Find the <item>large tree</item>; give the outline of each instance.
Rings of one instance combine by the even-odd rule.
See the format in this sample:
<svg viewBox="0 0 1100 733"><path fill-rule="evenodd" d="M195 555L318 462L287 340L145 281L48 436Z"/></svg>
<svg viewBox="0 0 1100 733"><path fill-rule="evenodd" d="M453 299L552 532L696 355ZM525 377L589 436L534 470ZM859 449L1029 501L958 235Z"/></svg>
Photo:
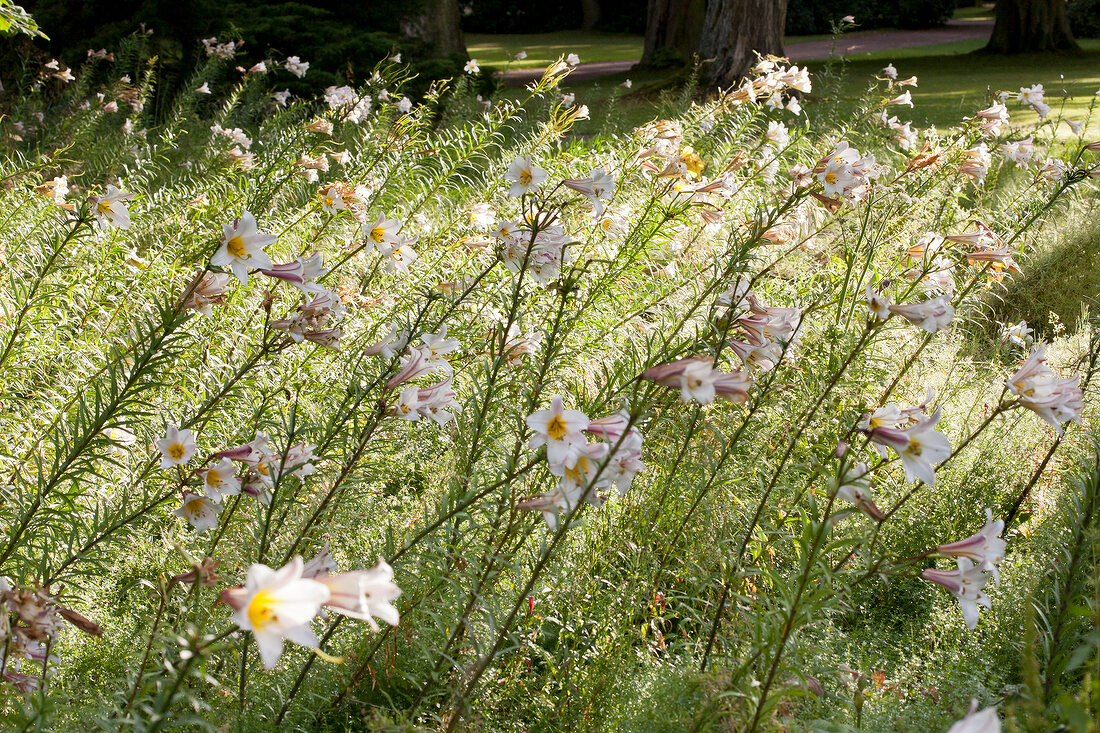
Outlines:
<svg viewBox="0 0 1100 733"><path fill-rule="evenodd" d="M647 27L643 62L652 62L662 55L662 49L671 49L685 62L696 52L705 62L703 69L704 80L712 87L729 87L736 83L756 61L757 53L783 55L783 37L788 0L648 0Z"/></svg>
<svg viewBox="0 0 1100 733"><path fill-rule="evenodd" d="M708 0L700 46L700 56L710 61L704 68L704 76L712 86L727 88L737 82L754 64L758 54L783 55L783 40L788 0Z"/></svg>
<svg viewBox="0 0 1100 733"><path fill-rule="evenodd" d="M642 62L648 64L663 60L667 61L673 52L682 61L688 61L698 51L706 12L707 0L648 0L647 8L645 41Z"/></svg>
<svg viewBox="0 0 1100 733"><path fill-rule="evenodd" d="M461 26L461 17L457 0L420 0L416 3L410 3L410 12L400 20L401 30L404 34L425 42L432 46L438 55L467 57L467 51Z"/></svg>
<svg viewBox="0 0 1100 733"><path fill-rule="evenodd" d="M1073 36L1066 13L1066 0L998 0L996 4L995 23L992 35L984 50L988 52L1007 54L1034 51L1075 51L1080 49Z"/></svg>

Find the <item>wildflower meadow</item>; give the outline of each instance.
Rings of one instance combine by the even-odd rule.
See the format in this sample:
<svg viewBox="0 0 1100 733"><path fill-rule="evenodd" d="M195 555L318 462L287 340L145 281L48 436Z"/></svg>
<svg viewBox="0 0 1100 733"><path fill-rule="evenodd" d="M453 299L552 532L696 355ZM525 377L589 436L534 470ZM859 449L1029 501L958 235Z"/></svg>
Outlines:
<svg viewBox="0 0 1100 733"><path fill-rule="evenodd" d="M1065 95L1027 79L989 95L951 126L921 128L904 120L920 82L900 59L869 79L855 108L830 103L845 66L808 69L764 56L741 84L713 95L688 86L659 95L646 124L626 123L613 104L599 116L560 87L580 59L562 57L526 88L488 96L472 82L478 65L413 95L410 70L395 53L357 80L310 99L279 90L310 73L308 58L248 56L234 40L206 38L201 62L171 98L149 103L160 81L140 33L70 69L59 62L25 68L20 86L3 90L0 229L5 265L1 338L0 719L5 730L740 731L1093 731L1100 692L1098 617L1100 322L1088 297L1075 320L1028 324L1013 307L1051 256L1100 237L1100 97L1089 98L1085 118L1064 117ZM1067 273L1093 278L1098 262L1080 257Z"/></svg>

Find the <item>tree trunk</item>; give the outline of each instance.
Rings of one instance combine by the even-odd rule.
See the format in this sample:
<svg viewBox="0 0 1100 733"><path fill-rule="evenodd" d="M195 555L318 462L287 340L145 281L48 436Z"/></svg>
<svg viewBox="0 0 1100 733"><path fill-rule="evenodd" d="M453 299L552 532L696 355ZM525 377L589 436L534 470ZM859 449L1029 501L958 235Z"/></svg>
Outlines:
<svg viewBox="0 0 1100 733"><path fill-rule="evenodd" d="M642 63L647 64L654 62L655 58L654 54L663 49L669 49L677 53L681 61L688 61L699 47L706 10L707 0L648 0L646 33ZM656 60L662 60L659 54Z"/></svg>
<svg viewBox="0 0 1100 733"><path fill-rule="evenodd" d="M581 0L582 16L582 21L581 30L592 30L600 20L601 10L599 0Z"/></svg>
<svg viewBox="0 0 1100 733"><path fill-rule="evenodd" d="M757 54L783 56L783 38L788 0L709 0L698 51L704 59L713 59L703 67L704 77L711 87L730 88L756 63Z"/></svg>
<svg viewBox="0 0 1100 733"><path fill-rule="evenodd" d="M1067 17L1065 0L998 0L996 5L995 24L991 37L984 51L993 53L1010 54L1025 52L1076 51L1081 50L1073 37Z"/></svg>
<svg viewBox="0 0 1100 733"><path fill-rule="evenodd" d="M403 33L431 45L436 53L443 56L459 56L465 59L468 55L460 22L460 13L457 0L420 0L416 13L401 20L400 28Z"/></svg>

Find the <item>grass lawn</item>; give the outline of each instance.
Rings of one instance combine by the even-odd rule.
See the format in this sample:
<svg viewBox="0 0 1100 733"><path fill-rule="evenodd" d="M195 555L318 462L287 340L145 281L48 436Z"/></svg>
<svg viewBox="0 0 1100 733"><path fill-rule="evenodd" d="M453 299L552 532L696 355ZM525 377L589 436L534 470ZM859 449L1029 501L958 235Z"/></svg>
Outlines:
<svg viewBox="0 0 1100 733"><path fill-rule="evenodd" d="M1020 86L1042 83L1047 91L1047 102L1058 112L1061 96L1069 95L1063 114L1071 119L1083 120L1100 87L1100 40L1082 40L1081 44L1087 52L1077 55L1036 54L1008 57L971 54L965 51L974 50L974 44L945 44L959 47L952 52L937 52L935 47L899 50L892 53L867 55L847 61L847 78L840 91L839 102L854 102L867 87L871 75L878 72L887 61L893 61L902 77L916 74L919 78L919 87L913 91L915 109L901 108L894 111L901 119L910 119L922 127L932 124L942 127L957 124L961 118L986 105L992 93L1003 90L1017 91ZM1016 106L1010 106L1013 124L1030 124L1037 120L1036 113L1019 111ZM821 72L824 62L810 62L811 71Z"/></svg>
<svg viewBox="0 0 1100 733"><path fill-rule="evenodd" d="M582 62L628 60L640 58L643 46L643 37L639 35L614 34L584 31L558 31L553 33L496 35L478 34L465 34L466 43L470 58L476 58L482 66L488 65L503 68L534 68L547 66L563 54L578 53ZM522 61L511 60L518 51L527 51L528 57Z"/></svg>
<svg viewBox="0 0 1100 733"><path fill-rule="evenodd" d="M953 18L956 20L990 20L994 19L994 9L992 5L986 6L977 6L957 8L954 13Z"/></svg>
<svg viewBox="0 0 1100 733"><path fill-rule="evenodd" d="M602 33L593 31L570 30L536 34L465 34L465 40L470 57L478 60L481 65L512 68L535 68L549 65L561 55L577 53L583 62L627 60L641 58L644 40L642 35ZM958 20L992 20L992 9L984 7L958 8L954 17ZM825 34L790 36L784 39L786 44L826 40L832 36ZM527 51L528 57L522 61L514 61L514 55L520 51ZM917 49L906 49L916 55L927 55L924 50L937 47L925 47ZM969 51L976 47L972 45L963 50ZM942 44L949 47L955 44Z"/></svg>
<svg viewBox="0 0 1100 733"><path fill-rule="evenodd" d="M1042 82L1047 92L1047 100L1057 114L1064 93L1068 95L1062 115L1072 120L1084 120L1100 86L1100 40L1080 41L1086 52L1079 55L1024 55L1013 57L984 56L967 53L974 45L943 54L927 49L906 49L883 55L876 54L846 61L846 76L838 91L830 95L819 80L807 105L812 116L815 104L838 104L852 107L887 61L894 61L901 76L918 75L920 85L912 91L915 108L900 107L891 111L901 119L913 121L919 127L934 125L941 128L957 125L964 117L987 105L991 95L1003 90L1017 91L1020 87ZM656 106L663 91L673 89L676 72L639 70L563 85L564 90L575 93L579 102L589 105L593 119L576 127L581 134L601 130L609 114L615 117L616 127L642 124L661 114ZM1011 124L1030 125L1037 121L1037 115L1010 103ZM513 98L524 94L522 88L502 88L502 93ZM819 61L808 64L818 80L825 63ZM1100 137L1100 120L1094 119L1087 133ZM630 91L617 86L629 78L634 86ZM1063 137L1071 134L1067 125L1059 128ZM917 56L912 51L925 51Z"/></svg>

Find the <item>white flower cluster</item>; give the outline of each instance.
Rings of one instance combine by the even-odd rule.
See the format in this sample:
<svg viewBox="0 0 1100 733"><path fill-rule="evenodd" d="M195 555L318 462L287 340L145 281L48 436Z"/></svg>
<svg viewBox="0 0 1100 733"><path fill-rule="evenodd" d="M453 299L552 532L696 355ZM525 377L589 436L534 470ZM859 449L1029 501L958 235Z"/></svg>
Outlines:
<svg viewBox="0 0 1100 733"><path fill-rule="evenodd" d="M624 410L592 422L582 411L565 409L561 396L554 396L548 409L535 412L526 418L526 424L533 432L528 445L533 450L545 445L549 471L560 479L553 490L523 501L518 505L520 509L540 511L551 530L556 529L561 512L574 512L581 503L598 506L607 498L598 490L613 486L624 496L638 472L645 468L641 460L643 436L631 423L630 415ZM585 436L586 432L604 440L592 442Z"/></svg>

